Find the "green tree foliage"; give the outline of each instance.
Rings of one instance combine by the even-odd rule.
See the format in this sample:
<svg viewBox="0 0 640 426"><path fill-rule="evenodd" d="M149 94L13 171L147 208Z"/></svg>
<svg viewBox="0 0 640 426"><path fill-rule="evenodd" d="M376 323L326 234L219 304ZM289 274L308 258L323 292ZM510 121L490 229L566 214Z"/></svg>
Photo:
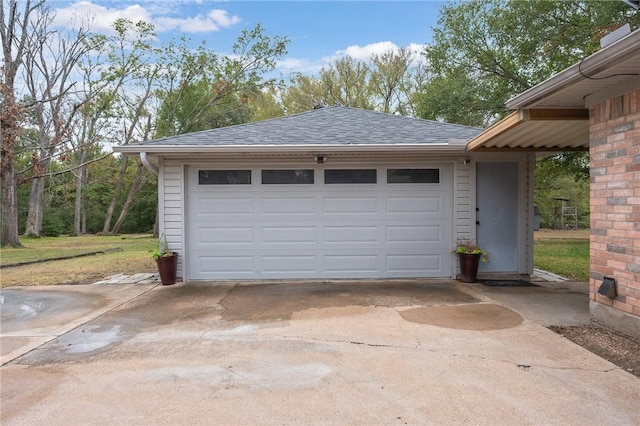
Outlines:
<svg viewBox="0 0 640 426"><path fill-rule="evenodd" d="M165 59L164 63L166 87L161 90L159 96L161 103L156 120L155 138L180 134L244 123L250 121L254 111L251 100L264 99L268 89L275 83L273 79L265 79L265 75L275 68L277 59L286 54L287 38L278 36L272 37L266 35L263 27L259 23L251 30L243 30L233 47L233 56L218 56L203 44L194 51L189 47L186 39L170 44L163 55Z"/></svg>
<svg viewBox="0 0 640 426"><path fill-rule="evenodd" d="M557 210L563 206L560 198L568 200L567 204L578 209L578 226L584 228L589 226L589 159L585 152L570 152L544 157L538 160L536 164L536 173L534 197L534 203L540 208L541 226L547 228L556 228Z"/></svg>
<svg viewBox="0 0 640 426"><path fill-rule="evenodd" d="M329 105L339 105L413 116L414 110L411 94L422 77L423 69L416 57L407 47L396 51L391 50L381 54L374 54L364 62L348 56L339 58L322 69L317 76L309 76L298 73L290 77L290 83L280 95L283 110L290 114L307 111L320 104Z"/></svg>
<svg viewBox="0 0 640 426"><path fill-rule="evenodd" d="M419 117L484 127L507 114L504 102L599 49L599 41L602 36L626 22L636 28L640 22L640 13L619 1L478 0L446 3L441 9L437 27L433 31L433 43L426 48L425 54L430 67L431 77L416 95L417 113Z"/></svg>
<svg viewBox="0 0 640 426"><path fill-rule="evenodd" d="M640 13L619 1L475 0L446 3L441 9L438 24L433 33L433 43L424 50L430 69L429 78L415 95L417 115L424 118L476 126L487 126L506 115L505 101L528 89L598 50L600 38L626 22L636 29L640 23ZM588 153L568 153L539 159L536 169L536 202L541 208L543 225L553 226L554 197L563 197L578 205L580 211L588 214Z"/></svg>
<svg viewBox="0 0 640 426"><path fill-rule="evenodd" d="M249 121L253 122L284 116L284 111L276 99L275 87L270 87L257 92L255 95L248 99L248 106L251 111Z"/></svg>

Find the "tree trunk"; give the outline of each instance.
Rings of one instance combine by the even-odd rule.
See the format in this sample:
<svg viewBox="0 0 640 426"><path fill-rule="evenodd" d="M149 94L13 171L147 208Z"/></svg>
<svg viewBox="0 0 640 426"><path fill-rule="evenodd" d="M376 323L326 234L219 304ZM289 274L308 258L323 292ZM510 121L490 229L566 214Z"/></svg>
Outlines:
<svg viewBox="0 0 640 426"><path fill-rule="evenodd" d="M86 167L84 164L86 160L87 154L86 150L83 148L80 154L79 164L81 164L77 171L76 184L75 196L74 211L74 235L78 236L82 234L82 215L83 199L82 190L83 186Z"/></svg>
<svg viewBox="0 0 640 426"><path fill-rule="evenodd" d="M81 216L82 218L81 228L81 232L83 235L87 233L87 219L89 208L89 201L87 196L83 196L82 199L83 200ZM89 184L89 178L88 169L85 164L83 175L83 184L82 182L83 187L87 187Z"/></svg>
<svg viewBox="0 0 640 426"><path fill-rule="evenodd" d="M110 233L111 225L112 218L119 198L123 188L125 179L128 162L128 156L122 156L122 160L120 172L119 176L110 205L109 206L106 213L102 232L106 234Z"/></svg>
<svg viewBox="0 0 640 426"><path fill-rule="evenodd" d="M158 238L159 236L159 212L158 208L156 208L156 212L154 224L153 229L153 236L154 238Z"/></svg>
<svg viewBox="0 0 640 426"><path fill-rule="evenodd" d="M33 157L32 162L33 176L29 196L28 213L25 228L24 236L43 237L43 222L45 206L45 199L44 195L45 189L46 179L45 175L49 168L50 160L55 150L51 145L51 141L45 134L41 134L40 141L44 146L39 149L38 155Z"/></svg>
<svg viewBox="0 0 640 426"><path fill-rule="evenodd" d="M10 159L5 149L5 141L3 137L1 154L0 158L1 168L0 178L2 193L1 229L0 242L3 247L22 247L18 237L17 187L14 164L12 154Z"/></svg>
<svg viewBox="0 0 640 426"><path fill-rule="evenodd" d="M134 198L137 193L141 187L144 181L146 168L145 170L144 166L139 162L134 180L130 189L126 200L123 206L119 216L113 228L112 233L117 235L123 222L131 207Z"/></svg>
<svg viewBox="0 0 640 426"><path fill-rule="evenodd" d="M15 149L20 131L18 120L20 108L15 102L13 91L7 88L13 88L13 81L9 82L5 75L6 82L11 84L0 85L0 93L3 97L2 108L0 112L0 185L2 192L0 218L1 223L0 242L1 247L23 247L19 240L17 197L17 185L15 169Z"/></svg>
<svg viewBox="0 0 640 426"><path fill-rule="evenodd" d="M28 213L25 226L24 237L43 237L43 225L44 195L45 177L36 177L32 179L31 184L29 199Z"/></svg>

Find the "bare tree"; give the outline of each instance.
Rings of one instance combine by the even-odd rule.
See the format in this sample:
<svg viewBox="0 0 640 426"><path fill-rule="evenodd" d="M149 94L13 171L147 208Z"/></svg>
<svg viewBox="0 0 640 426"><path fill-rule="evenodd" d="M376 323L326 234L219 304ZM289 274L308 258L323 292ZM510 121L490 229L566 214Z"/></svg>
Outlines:
<svg viewBox="0 0 640 426"><path fill-rule="evenodd" d="M150 117L153 107L149 104L152 101L157 82L160 77L161 64L151 59L160 52L151 45L151 41L154 37L153 26L142 21L135 23L125 19L117 19L114 25L117 34L104 40L102 48L106 55L108 65L100 75L100 79L112 83L104 89L108 93L109 107L112 112L110 120L119 124L113 126L115 130L110 139L113 143L126 144L147 139L151 131L152 121ZM111 224L119 199L125 187L126 174L129 161L125 156L122 161L114 193L106 212L102 233L113 233Z"/></svg>
<svg viewBox="0 0 640 426"><path fill-rule="evenodd" d="M31 187L28 212L24 236L41 236L44 216L44 193L46 174L52 159L60 152L64 152L69 138L75 115L84 102L85 96L78 96L75 77L78 62L90 49L87 29L81 28L72 36L68 38L56 31L49 30L53 15L45 8L41 8L36 19L32 20L29 30L29 49L25 50L24 73L24 80L33 104L31 109L34 123L38 131L38 136L32 149L31 180ZM30 178L18 176L19 180Z"/></svg>
<svg viewBox="0 0 640 426"><path fill-rule="evenodd" d="M413 80L413 59L411 50L407 48L402 48L397 52L390 50L382 54L376 54L371 57L371 66L372 72L370 81L371 89L379 100L378 110L388 113L393 113L397 112L403 115L411 115L413 112L410 107L410 101L411 93L415 88Z"/></svg>
<svg viewBox="0 0 640 426"><path fill-rule="evenodd" d="M1 246L21 246L18 233L17 186L15 167L16 150L22 129L21 123L25 112L24 106L16 100L16 77L23 63L29 42L29 24L31 20L43 6L44 0L33 3L29 0L25 0L23 7L20 10L17 0L1 1L0 6L0 17L2 21L0 28L0 36L3 52L2 84L1 89L2 103L0 113L0 177L2 193L2 212L0 242Z"/></svg>

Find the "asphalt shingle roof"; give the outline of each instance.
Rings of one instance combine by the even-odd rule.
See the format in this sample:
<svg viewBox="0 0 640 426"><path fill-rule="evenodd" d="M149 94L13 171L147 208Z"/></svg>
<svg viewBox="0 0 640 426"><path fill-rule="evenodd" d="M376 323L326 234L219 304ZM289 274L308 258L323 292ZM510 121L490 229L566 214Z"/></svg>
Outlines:
<svg viewBox="0 0 640 426"><path fill-rule="evenodd" d="M231 145L244 146L273 145L312 145L325 146L364 144L382 145L389 144L431 144L448 143L450 139L467 140L482 132L481 128L445 123L341 106L319 108L299 114L250 123L163 138L135 144L139 146L227 146Z"/></svg>

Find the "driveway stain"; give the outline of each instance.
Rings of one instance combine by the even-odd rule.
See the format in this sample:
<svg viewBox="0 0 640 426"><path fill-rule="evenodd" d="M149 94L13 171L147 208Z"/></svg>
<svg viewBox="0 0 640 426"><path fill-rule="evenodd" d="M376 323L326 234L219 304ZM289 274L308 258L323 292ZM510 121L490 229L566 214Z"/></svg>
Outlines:
<svg viewBox="0 0 640 426"><path fill-rule="evenodd" d="M453 329L475 330L480 331L505 329L515 327L522 323L523 319L519 314L504 307L494 304L483 303L479 304L470 304L446 306L442 306L420 307L399 312L403 319L411 322Z"/></svg>
<svg viewBox="0 0 640 426"><path fill-rule="evenodd" d="M229 321L266 321L289 320L297 313L312 310L327 315L345 315L339 310L326 309L358 306L391 307L448 305L475 303L480 301L471 296L453 288L450 284L405 282L395 283L301 283L287 283L244 285L236 286L229 290L226 297L219 302L225 309L222 319Z"/></svg>
<svg viewBox="0 0 640 426"><path fill-rule="evenodd" d="M71 354L90 353L106 347L117 341L120 333L120 326L114 326L107 330L103 331L93 331L100 328L99 326L90 326L81 330L80 333L69 333L61 338L61 343L64 345L66 339L66 346L64 346L64 352ZM83 336L79 339L75 339L79 335Z"/></svg>
<svg viewBox="0 0 640 426"><path fill-rule="evenodd" d="M72 318L76 313L87 312L102 307L106 303L105 298L99 295L89 295L63 291L32 291L21 289L1 289L0 318L3 334L9 334L29 327L32 334L37 334L39 329L51 326L51 317L55 316L58 321L64 321L68 318Z"/></svg>
<svg viewBox="0 0 640 426"><path fill-rule="evenodd" d="M223 386L228 389L234 388L289 389L293 388L304 389L313 389L318 387L323 379L332 372L332 368L324 364L312 363L301 364L282 362L274 363L257 361L253 362L249 361L227 366L212 365L190 366L180 366L150 370L145 373L146 377L154 381L180 383L200 382L209 386L216 387Z"/></svg>

